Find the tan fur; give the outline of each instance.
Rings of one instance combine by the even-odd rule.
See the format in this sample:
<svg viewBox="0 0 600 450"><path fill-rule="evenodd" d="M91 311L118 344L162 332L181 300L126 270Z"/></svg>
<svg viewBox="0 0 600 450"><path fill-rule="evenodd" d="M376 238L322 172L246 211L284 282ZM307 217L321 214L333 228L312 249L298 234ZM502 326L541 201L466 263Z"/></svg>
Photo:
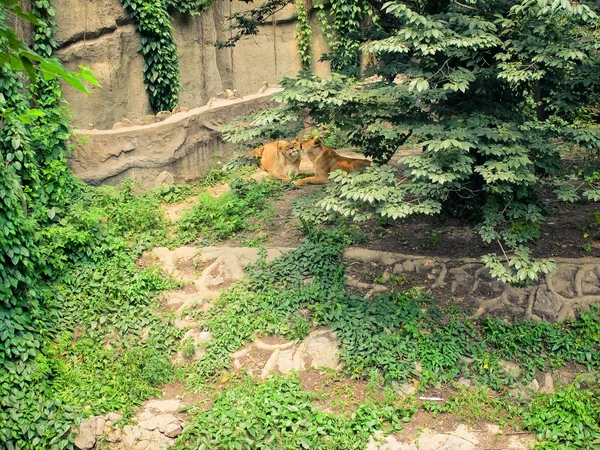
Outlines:
<svg viewBox="0 0 600 450"><path fill-rule="evenodd" d="M329 174L336 170L343 170L349 173L355 171L362 171L372 163L368 160L343 157L338 154L332 149L324 145L317 139L309 139L301 142L297 139L290 144L302 149L313 164L315 176L300 179L293 182L297 185L312 184L327 184L329 181Z"/></svg>
<svg viewBox="0 0 600 450"><path fill-rule="evenodd" d="M253 156L257 157L261 157L260 163L260 167L276 178L287 181L291 179L291 175L297 174L301 159L301 153L299 147L297 150L293 145L283 140L269 143L257 148L253 152Z"/></svg>

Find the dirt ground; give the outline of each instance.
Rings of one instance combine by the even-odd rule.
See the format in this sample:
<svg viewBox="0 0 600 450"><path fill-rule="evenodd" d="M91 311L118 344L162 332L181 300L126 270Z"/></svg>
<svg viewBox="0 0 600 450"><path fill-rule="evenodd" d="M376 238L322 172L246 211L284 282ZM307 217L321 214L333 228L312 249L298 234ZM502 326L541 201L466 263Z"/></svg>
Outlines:
<svg viewBox="0 0 600 450"><path fill-rule="evenodd" d="M384 223L376 219L356 224L365 236L365 242L359 246L369 249L400 253L451 258L477 258L485 254L500 252L500 247L496 244L485 245L474 227L475 223L466 223L458 219L441 215L435 216L426 216L420 215L403 220ZM535 258L563 257L568 258L600 257L600 225L591 214L600 211L600 206L596 203L578 203L574 204L558 202L549 197L546 204L552 209L542 228L540 239L529 243ZM265 229L243 237L239 236L226 244L230 245L262 235L264 245L279 247L296 247L303 238L299 222L291 212L294 200L299 197L316 192L322 186L305 186L287 191L276 201L271 204L276 212L270 223L266 223Z"/></svg>

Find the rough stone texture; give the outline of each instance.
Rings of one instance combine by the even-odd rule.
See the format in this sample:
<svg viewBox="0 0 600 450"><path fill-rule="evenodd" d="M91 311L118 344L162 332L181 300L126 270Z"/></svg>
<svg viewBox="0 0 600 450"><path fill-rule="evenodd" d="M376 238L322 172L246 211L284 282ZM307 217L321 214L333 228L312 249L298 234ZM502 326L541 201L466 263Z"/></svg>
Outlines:
<svg viewBox="0 0 600 450"><path fill-rule="evenodd" d="M217 41L225 41L230 35L228 18L233 13L259 6L261 1L248 4L223 0L216 0L210 8L198 17L174 13L174 34L180 55L180 68L182 87L179 105L191 108L202 106L219 91L236 88L242 96L256 93L265 81L276 84L284 75L297 73L301 67L295 39L297 11L295 5L291 4L275 14L275 28L271 22L259 27L259 35L242 38L235 47L218 49L213 45ZM73 120L76 126L83 128L90 122L97 129L109 129L122 117L141 118L150 110L143 82L143 57L138 51L139 39L119 0L56 0L59 55L72 70L83 64L91 67L104 89L93 88L91 97L68 87L64 91L74 113ZM327 48L317 21L313 14L313 58L316 62ZM330 64L315 62L313 69L322 74L328 73Z"/></svg>
<svg viewBox="0 0 600 450"><path fill-rule="evenodd" d="M90 66L102 88L90 87L91 95L86 95L67 85L63 85L63 93L73 112L73 121L75 125L84 128L90 122L98 129L109 129L123 117L142 117L151 111L143 80L143 58L137 52L140 42L139 36L132 25L124 25L96 38L79 41L58 50L57 55L70 70L77 70L81 64Z"/></svg>
<svg viewBox="0 0 600 450"><path fill-rule="evenodd" d="M183 429L181 425L174 423L170 423L165 429L165 433L164 431L165 436L169 437L170 438L175 438L182 434L183 430Z"/></svg>
<svg viewBox="0 0 600 450"><path fill-rule="evenodd" d="M56 34L56 40L59 46L78 41L92 39L115 30L119 24L122 24L130 20L123 8L119 0L54 0L54 4L56 11L56 19L58 26Z"/></svg>
<svg viewBox="0 0 600 450"><path fill-rule="evenodd" d="M103 429L103 437L99 438L110 444L109 449L114 450L130 450L134 449L151 450L163 450L175 444L175 438L183 433L183 420L186 416L180 412L184 404L179 400L160 400L155 399L147 402L135 415L136 422L126 425L122 429L114 425L110 419L114 413L110 413L103 417L93 418L97 421L104 420L106 424ZM86 450L92 448L94 443L91 448L86 446Z"/></svg>
<svg viewBox="0 0 600 450"><path fill-rule="evenodd" d="M74 441L75 447L81 450L88 450L93 448L96 442L96 417L92 417L85 420L80 424L79 428L78 433Z"/></svg>
<svg viewBox="0 0 600 450"><path fill-rule="evenodd" d="M395 435L385 436L380 432L375 434L367 444L366 450L474 450L487 449L524 450L528 448L517 436L503 436L497 426L489 425L480 429L471 429L464 425L460 425L454 430L443 433L437 432L428 428L423 429L417 438L410 442L406 442L400 437ZM525 440L530 441L526 436Z"/></svg>
<svg viewBox="0 0 600 450"><path fill-rule="evenodd" d="M270 344L258 339L243 349L233 354L234 364L238 369L242 367L241 360L245 359L244 364L248 372L258 374L264 379L274 371L288 373L293 370L302 371L312 368L328 368L338 370L342 367L338 355L338 348L335 333L326 328L319 328L311 332L299 345L293 341L286 341L275 344Z"/></svg>
<svg viewBox="0 0 600 450"><path fill-rule="evenodd" d="M434 295L438 289L449 289L455 299L472 301L478 309L474 316L480 316L485 313L502 310L510 312L513 316L527 318L535 320L562 321L600 301L600 258L587 258L577 259L555 258L559 268L544 278L535 286L524 289L513 288L491 277L488 271L479 260L472 259L452 260L445 258L431 258L357 248L350 248L345 253L346 258L387 266L395 273L406 273L415 274L427 281L426 290ZM358 281L350 281L354 286L364 290L370 295L382 289L379 286Z"/></svg>
<svg viewBox="0 0 600 450"><path fill-rule="evenodd" d="M193 108L207 103L209 99L219 92L233 86L225 86L219 71L217 56L218 49L212 44L217 40L217 26L214 14L206 13L199 16L193 17L180 14L176 15L175 22L175 36L180 56L180 68L182 89L179 99L179 104L184 107Z"/></svg>
<svg viewBox="0 0 600 450"><path fill-rule="evenodd" d="M223 159L232 153L232 146L223 142L220 133L212 129L214 124L223 124L235 117L263 109L269 102L270 95L278 90L272 89L261 95L255 95L236 100L220 100L210 107L203 107L172 115L162 122L113 130L77 130L76 135L78 141L83 141L83 136L87 137L86 141L79 144L70 159L71 166L75 174L85 181L94 185L107 184L116 184L125 178L131 178L139 182L144 188L154 188L161 173L167 170L176 183L188 183L200 178L211 169L219 158Z"/></svg>

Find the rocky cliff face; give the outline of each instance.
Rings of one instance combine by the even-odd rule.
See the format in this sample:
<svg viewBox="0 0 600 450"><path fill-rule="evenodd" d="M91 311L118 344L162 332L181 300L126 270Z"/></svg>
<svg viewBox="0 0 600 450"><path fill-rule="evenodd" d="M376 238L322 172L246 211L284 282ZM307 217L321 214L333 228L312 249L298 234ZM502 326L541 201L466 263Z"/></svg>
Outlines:
<svg viewBox="0 0 600 450"><path fill-rule="evenodd" d="M68 68L75 69L81 64L90 66L103 88L92 88L92 96L87 96L67 87L64 92L72 110L75 128L85 128L91 123L98 129L109 129L124 117L132 119L142 117L151 111L143 80L143 56L137 51L141 41L119 0L55 0L58 27L57 40L60 46L59 56ZM264 81L276 84L283 75L296 73L301 68L295 41L296 11L291 5L275 16L276 26L265 24L259 35L242 39L234 49L217 49L212 43L227 38L228 16L242 8L249 8L241 1L215 0L212 7L198 18L179 14L174 17L175 36L179 51L182 86L180 105L191 109L203 105L218 92L234 88L242 95L256 93ZM317 61L325 46L317 34L315 46ZM318 69L326 72L327 66L321 65Z"/></svg>

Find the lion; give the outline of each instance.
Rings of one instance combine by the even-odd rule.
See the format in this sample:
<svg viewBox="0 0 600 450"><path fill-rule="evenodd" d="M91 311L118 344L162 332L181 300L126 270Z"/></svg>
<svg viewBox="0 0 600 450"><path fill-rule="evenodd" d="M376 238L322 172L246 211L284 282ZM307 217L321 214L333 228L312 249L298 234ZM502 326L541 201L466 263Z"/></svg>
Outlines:
<svg viewBox="0 0 600 450"><path fill-rule="evenodd" d="M297 185L312 184L327 184L329 181L329 174L336 170L343 170L349 173L355 171L361 171L371 165L371 161L364 159L349 158L341 156L332 149L321 143L319 139L312 138L302 141L296 139L290 143L293 147L302 149L313 164L315 175L310 177L300 179L293 182Z"/></svg>
<svg viewBox="0 0 600 450"><path fill-rule="evenodd" d="M260 157L260 167L276 178L281 180L288 181L292 178L290 176L298 173L301 157L300 149L295 147L286 141L280 140L268 143L253 150L253 157Z"/></svg>

